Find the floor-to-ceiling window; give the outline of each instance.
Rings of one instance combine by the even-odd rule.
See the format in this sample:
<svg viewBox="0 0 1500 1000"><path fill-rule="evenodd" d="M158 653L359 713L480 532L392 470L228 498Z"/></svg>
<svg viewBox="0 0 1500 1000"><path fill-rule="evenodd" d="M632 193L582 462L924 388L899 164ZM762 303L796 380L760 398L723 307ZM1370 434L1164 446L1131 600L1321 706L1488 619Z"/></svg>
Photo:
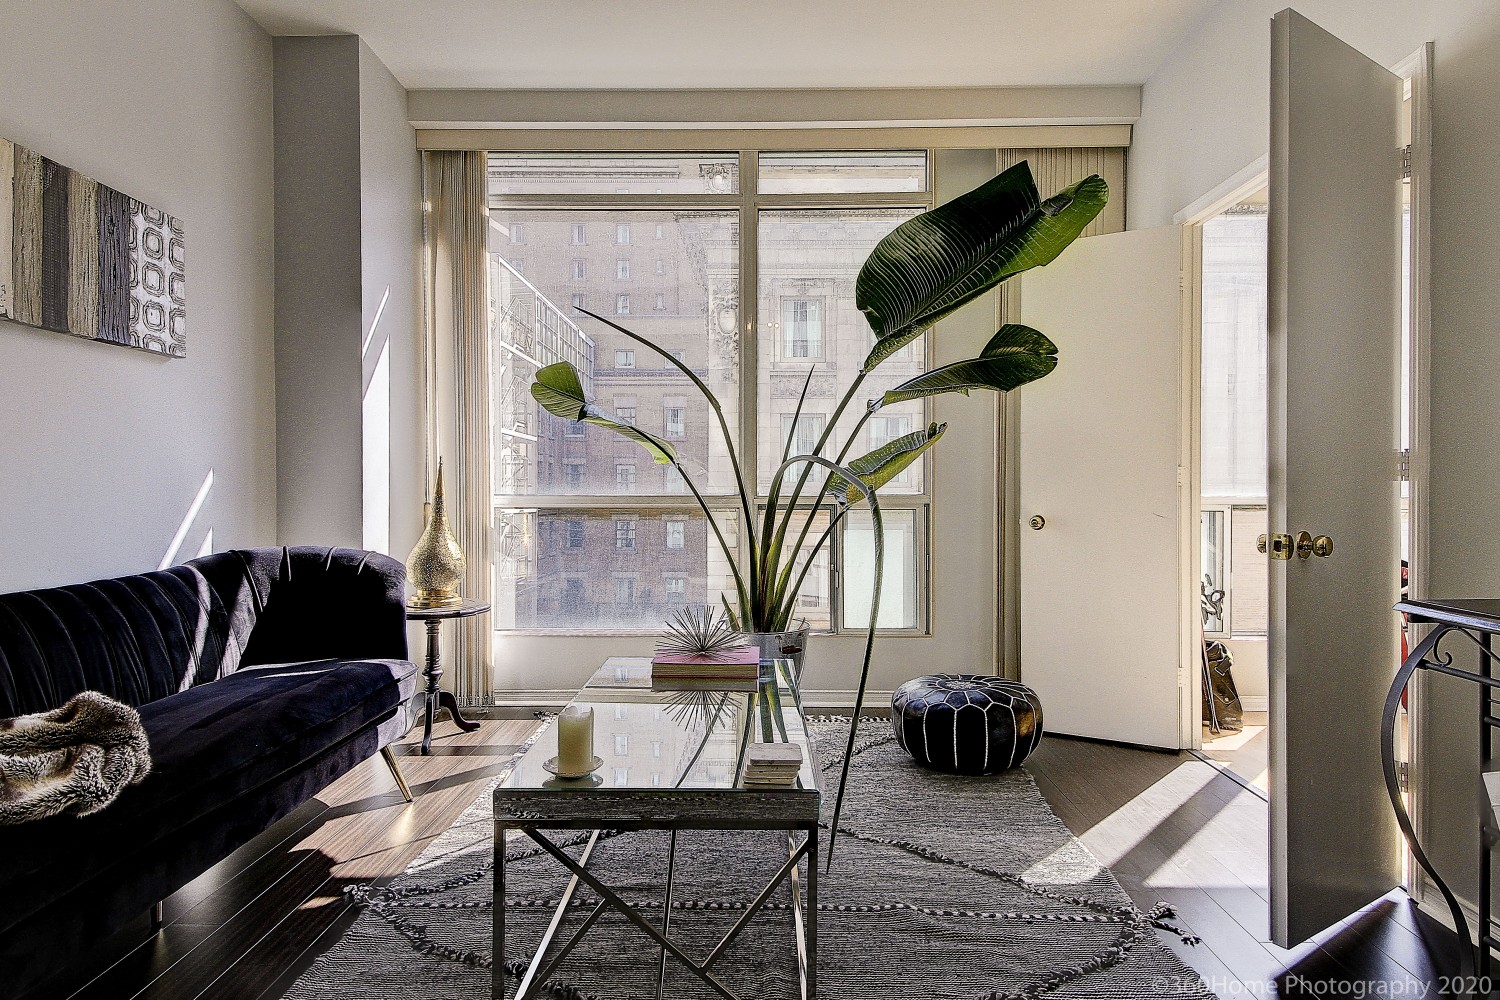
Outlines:
<svg viewBox="0 0 1500 1000"><path fill-rule="evenodd" d="M692 383L659 354L579 311L595 312L647 338L691 368L718 396L756 498L763 498L790 439L792 454L815 448L872 345L870 329L854 303L854 280L866 256L887 232L931 205L928 155L924 153L736 153L610 155L492 153L489 162L494 488L496 556L495 627L529 631L656 631L673 608L734 593L730 570L679 473L607 429L566 423L539 409L528 390L537 368L564 359L580 370L587 394L604 409L674 444L696 489L708 498L732 548L745 542L729 453L712 411ZM888 555L880 619L884 628L919 633L927 628L927 532L933 501L930 470L919 463L882 489ZM798 610L818 629L859 629L868 614L873 545L869 518L847 517L808 574ZM925 337L881 365L838 421L825 451L832 458L864 412L863 401L926 368ZM926 424L925 402L889 406L860 429L847 457L853 458Z"/></svg>

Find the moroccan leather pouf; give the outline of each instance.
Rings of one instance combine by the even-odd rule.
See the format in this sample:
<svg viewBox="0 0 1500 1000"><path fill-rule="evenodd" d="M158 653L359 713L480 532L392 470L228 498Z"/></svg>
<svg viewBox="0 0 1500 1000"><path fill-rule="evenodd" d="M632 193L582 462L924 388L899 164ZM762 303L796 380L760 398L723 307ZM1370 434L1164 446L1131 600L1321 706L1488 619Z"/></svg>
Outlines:
<svg viewBox="0 0 1500 1000"><path fill-rule="evenodd" d="M1038 745L1043 731L1041 703L1033 691L1017 681L987 675L943 674L918 677L901 685L892 696L892 720L897 743L920 764L931 769L965 775L991 774L1020 765Z"/></svg>

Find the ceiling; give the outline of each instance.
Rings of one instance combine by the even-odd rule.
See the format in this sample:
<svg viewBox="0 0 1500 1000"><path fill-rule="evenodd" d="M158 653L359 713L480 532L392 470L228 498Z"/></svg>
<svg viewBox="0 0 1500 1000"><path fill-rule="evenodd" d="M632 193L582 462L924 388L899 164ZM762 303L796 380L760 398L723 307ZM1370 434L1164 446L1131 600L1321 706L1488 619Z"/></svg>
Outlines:
<svg viewBox="0 0 1500 1000"><path fill-rule="evenodd" d="M361 36L408 89L659 89L1043 86L1141 84L1214 0L840 0L394 0L237 0L272 35L351 33Z"/></svg>

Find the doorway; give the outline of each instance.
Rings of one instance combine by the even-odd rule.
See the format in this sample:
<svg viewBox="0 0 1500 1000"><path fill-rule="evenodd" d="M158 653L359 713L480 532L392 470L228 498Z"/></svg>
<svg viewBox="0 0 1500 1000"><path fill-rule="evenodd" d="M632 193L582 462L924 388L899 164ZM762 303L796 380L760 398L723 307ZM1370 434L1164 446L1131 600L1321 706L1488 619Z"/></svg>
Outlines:
<svg viewBox="0 0 1500 1000"><path fill-rule="evenodd" d="M1201 754L1264 798L1269 795L1267 611L1268 579L1266 557L1257 550L1257 540L1267 532L1267 263L1268 210L1266 189L1261 188L1201 223L1199 412L1200 430L1200 567L1199 582L1202 667Z"/></svg>

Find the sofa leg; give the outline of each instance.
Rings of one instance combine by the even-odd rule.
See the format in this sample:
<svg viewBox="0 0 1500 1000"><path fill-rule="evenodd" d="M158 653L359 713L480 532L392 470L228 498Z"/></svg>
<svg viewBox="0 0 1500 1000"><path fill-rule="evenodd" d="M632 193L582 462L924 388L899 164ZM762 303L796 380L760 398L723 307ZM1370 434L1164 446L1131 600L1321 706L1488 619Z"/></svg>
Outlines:
<svg viewBox="0 0 1500 1000"><path fill-rule="evenodd" d="M151 928L153 933L161 931L164 926L164 905L161 900L153 904L151 911Z"/></svg>
<svg viewBox="0 0 1500 1000"><path fill-rule="evenodd" d="M399 767L396 757L389 746L381 747L381 753L398 787L406 802L411 803L413 799L412 795Z"/></svg>

